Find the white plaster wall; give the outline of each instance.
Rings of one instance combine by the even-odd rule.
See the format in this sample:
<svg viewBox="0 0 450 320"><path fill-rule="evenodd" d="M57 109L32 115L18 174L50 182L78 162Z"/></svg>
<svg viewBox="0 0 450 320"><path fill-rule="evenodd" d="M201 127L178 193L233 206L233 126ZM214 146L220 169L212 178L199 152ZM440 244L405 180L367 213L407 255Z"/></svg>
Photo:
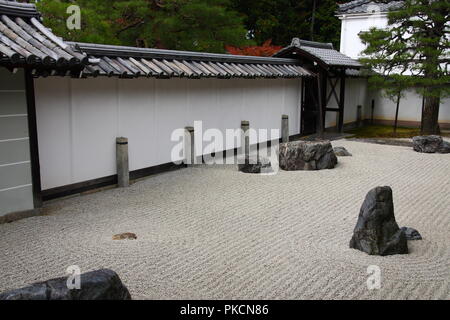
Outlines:
<svg viewBox="0 0 450 320"><path fill-rule="evenodd" d="M420 122L422 113L422 97L413 90L411 90L406 92L400 101L399 112L399 120L408 121ZM373 98L375 100L374 119L381 120L395 120L396 101L393 101L383 96L380 91L371 92L368 98L370 102ZM450 122L450 99L441 100L439 116L439 122L449 124ZM366 113L370 118L370 106L368 102L367 106Z"/></svg>
<svg viewBox="0 0 450 320"><path fill-rule="evenodd" d="M360 57L360 53L365 49L365 45L364 45L359 37L360 32L368 31L371 27L383 28L387 26L388 20L386 14L372 14L370 15L348 15L340 17L341 21L341 31L340 52L346 55L356 59Z"/></svg>
<svg viewBox="0 0 450 320"><path fill-rule="evenodd" d="M364 78L346 78L345 95L344 118L344 124L355 122L357 119L357 106L360 105L362 106L362 120L365 116L365 111L367 103L367 80ZM338 113L329 111L326 114L326 128L336 126ZM328 108L338 108L338 105L333 94L328 104ZM335 90L339 98L340 88L340 81L336 86ZM328 94L332 91L329 83L327 87Z"/></svg>
<svg viewBox="0 0 450 320"><path fill-rule="evenodd" d="M299 133L300 116L299 111L299 91L301 79L235 79L231 80L213 79L192 80L188 79L148 79L144 78L128 80L102 78L90 79L51 78L37 79L35 83L38 133L42 184L43 190L115 174L115 139L119 136L128 136L130 171L170 162L172 147L178 143L169 141L173 130L193 125L196 120L203 120L203 132L209 128L218 128L224 132L228 128L239 129L241 120L249 120L251 128L260 129L281 129L281 114L289 114L290 135Z"/></svg>

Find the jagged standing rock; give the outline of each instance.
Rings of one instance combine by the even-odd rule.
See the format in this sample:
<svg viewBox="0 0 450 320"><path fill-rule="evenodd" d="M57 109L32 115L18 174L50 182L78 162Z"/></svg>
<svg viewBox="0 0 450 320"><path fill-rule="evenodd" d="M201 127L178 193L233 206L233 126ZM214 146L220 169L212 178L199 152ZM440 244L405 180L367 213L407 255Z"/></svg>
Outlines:
<svg viewBox="0 0 450 320"><path fill-rule="evenodd" d="M350 242L350 247L365 252L370 255L379 255L383 256L397 254L408 254L407 240L404 231L400 229L395 219L392 192L390 187L386 186L384 187L377 187L369 191L361 207L357 223L354 230L353 236Z"/></svg>

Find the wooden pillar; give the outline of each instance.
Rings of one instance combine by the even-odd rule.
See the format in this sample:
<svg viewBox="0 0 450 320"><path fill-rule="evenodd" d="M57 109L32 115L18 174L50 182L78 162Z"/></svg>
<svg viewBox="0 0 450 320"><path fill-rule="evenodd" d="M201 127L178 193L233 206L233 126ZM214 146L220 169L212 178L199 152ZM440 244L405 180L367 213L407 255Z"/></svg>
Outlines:
<svg viewBox="0 0 450 320"><path fill-rule="evenodd" d="M318 96L317 107L317 120L318 126L317 130L320 137L323 137L324 129L324 114L322 108L322 92L321 79L322 77L320 72L318 72L317 75Z"/></svg>
<svg viewBox="0 0 450 320"><path fill-rule="evenodd" d="M247 165L249 164L250 150L250 146L249 127L249 121L244 120L242 121L241 122L241 128L243 132L243 137L242 141L243 145L242 146L244 151L245 163Z"/></svg>
<svg viewBox="0 0 450 320"><path fill-rule="evenodd" d="M342 70L341 74L340 85L339 114L339 121L338 128L339 132L343 133L344 117L345 95L345 85L346 83L345 70Z"/></svg>
<svg viewBox="0 0 450 320"><path fill-rule="evenodd" d="M122 188L123 187L129 187L129 170L128 147L128 139L124 137L117 137L116 140L116 160L118 180L118 187Z"/></svg>
<svg viewBox="0 0 450 320"><path fill-rule="evenodd" d="M371 106L371 125L375 124L374 123L374 113L375 105L375 101L376 100L372 99Z"/></svg>
<svg viewBox="0 0 450 320"><path fill-rule="evenodd" d="M286 143L289 142L289 119L288 115L282 115L282 126L281 124L282 143Z"/></svg>
<svg viewBox="0 0 450 320"><path fill-rule="evenodd" d="M357 123L357 127L361 127L363 123L362 122L362 107L363 106L359 105L357 107L357 117L356 115Z"/></svg>
<svg viewBox="0 0 450 320"><path fill-rule="evenodd" d="M322 127L325 132L326 130L326 118L327 98L327 91L328 81L327 76L328 78L328 72L324 72L326 71L322 72L321 82L322 90L321 88L322 95L321 99L322 103L322 114L323 112L322 121Z"/></svg>
<svg viewBox="0 0 450 320"><path fill-rule="evenodd" d="M34 84L34 80L30 70L26 68L25 73L25 77L26 99L27 104L29 140L31 167L32 180L33 200L34 208L38 208L42 207L42 193L41 184L40 161L39 156L38 137L36 117L35 95Z"/></svg>
<svg viewBox="0 0 450 320"><path fill-rule="evenodd" d="M189 127L185 127L185 135L186 133L184 149L185 153L185 163L189 166L191 166L195 164L195 150L194 131L194 127L193 127L187 126Z"/></svg>

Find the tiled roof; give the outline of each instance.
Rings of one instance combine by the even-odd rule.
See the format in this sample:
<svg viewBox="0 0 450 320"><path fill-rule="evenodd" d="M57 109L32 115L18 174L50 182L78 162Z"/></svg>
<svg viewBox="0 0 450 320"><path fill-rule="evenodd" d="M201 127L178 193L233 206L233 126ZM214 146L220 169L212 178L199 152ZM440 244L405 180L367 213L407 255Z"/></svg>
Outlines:
<svg viewBox="0 0 450 320"><path fill-rule="evenodd" d="M311 76L309 72L300 66L298 60L268 57L258 57L153 49L106 45L66 42L56 36L40 22L41 18L39 13L33 4L10 1L0 0L0 64L9 67L31 67L35 76L46 75L64 75L68 73L73 76L116 76L125 78L144 77L184 77L195 78L206 77L229 78L235 77L246 78L295 78Z"/></svg>
<svg viewBox="0 0 450 320"><path fill-rule="evenodd" d="M301 40L295 37L292 41L291 45L283 49L274 55L276 57L280 57L287 56L291 53L296 51L308 57L317 62L330 67L337 67L358 68L362 66L358 61L351 58L345 55L334 49L331 43L323 43Z"/></svg>
<svg viewBox="0 0 450 320"><path fill-rule="evenodd" d="M205 77L228 78L297 78L311 75L308 71L298 65L298 61L294 59L287 59L267 57L237 56L233 55L152 49L81 43L72 43L78 48L89 55L93 64L87 65L83 71L83 76L117 76L125 78L144 77L159 77L163 78L176 77L198 78Z"/></svg>
<svg viewBox="0 0 450 320"><path fill-rule="evenodd" d="M13 67L19 66L23 67L26 66L49 69L57 69L72 68L77 66L81 67L89 62L86 55L75 50L60 38L56 36L47 28L40 23L40 15L34 4L22 3L11 1L0 0L0 64Z"/></svg>
<svg viewBox="0 0 450 320"><path fill-rule="evenodd" d="M399 9L403 5L404 1L392 1L360 0L356 0L345 4L339 5L338 14L349 14L368 13L372 13L373 11L380 12L387 12L393 10Z"/></svg>

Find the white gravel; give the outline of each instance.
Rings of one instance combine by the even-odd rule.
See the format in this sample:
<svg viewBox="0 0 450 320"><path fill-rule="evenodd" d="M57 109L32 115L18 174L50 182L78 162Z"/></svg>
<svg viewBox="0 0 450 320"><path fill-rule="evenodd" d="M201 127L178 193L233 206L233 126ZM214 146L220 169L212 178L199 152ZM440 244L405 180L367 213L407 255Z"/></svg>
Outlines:
<svg viewBox="0 0 450 320"><path fill-rule="evenodd" d="M153 299L450 299L450 155L416 153L409 148L348 141L334 141L333 146L345 146L354 156L339 158L339 166L332 170L285 172L269 176L240 174L233 166L196 167L162 174L138 182L127 189L114 189L55 202L45 206L46 216L35 217L0 226L0 291L23 286L32 282L65 275L68 265L79 265L84 272L100 268L110 268L118 272L134 298ZM369 256L348 246L364 196L372 187L389 184L393 189L396 214L399 225L418 229L425 240L409 242L410 254L383 257ZM378 265L382 272L381 290L368 290L366 283L368 265ZM124 232L137 233L138 240L112 241L112 235Z"/></svg>

